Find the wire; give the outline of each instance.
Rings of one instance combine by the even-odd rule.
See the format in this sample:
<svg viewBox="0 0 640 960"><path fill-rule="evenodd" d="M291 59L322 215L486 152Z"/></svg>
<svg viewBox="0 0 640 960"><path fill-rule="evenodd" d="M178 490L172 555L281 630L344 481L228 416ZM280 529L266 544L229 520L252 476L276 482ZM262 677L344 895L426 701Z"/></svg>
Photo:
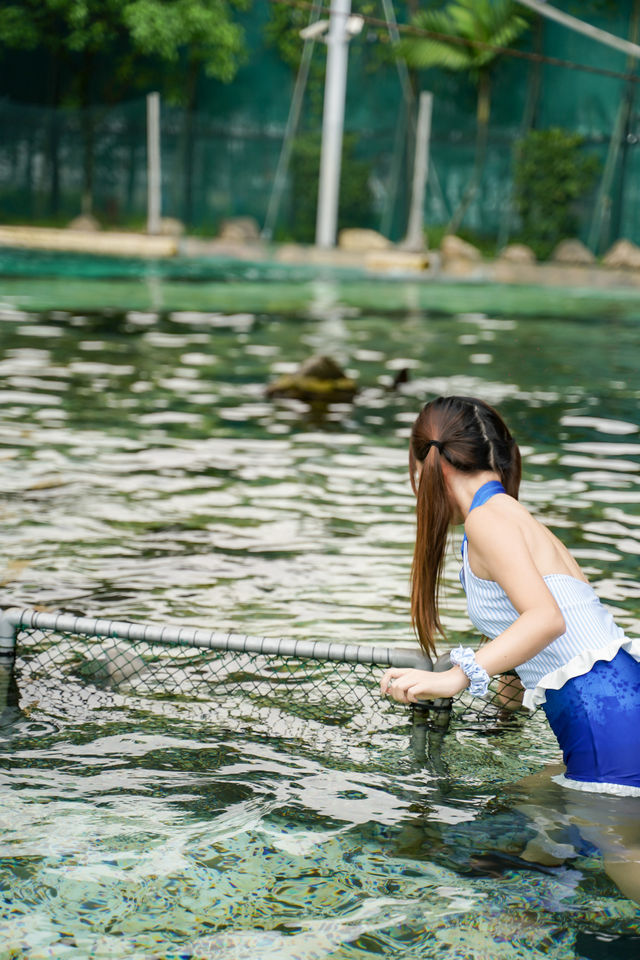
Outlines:
<svg viewBox="0 0 640 960"><path fill-rule="evenodd" d="M637 59L640 54L640 46L636 43L617 36L559 10L539 0L514 0L522 5L544 17L552 19L566 27L582 34L597 42L611 47Z"/></svg>
<svg viewBox="0 0 640 960"><path fill-rule="evenodd" d="M440 40L451 44L487 50L517 59L575 70L625 81L640 82L640 76L574 62L537 53L488 43L480 40L474 40L431 31L409 24L396 24L398 32L411 36ZM270 0L271 3L302 9L310 9L314 4L309 0ZM364 22L387 31L388 25L386 20L359 13ZM330 6L320 8L320 14L329 15L336 12Z"/></svg>

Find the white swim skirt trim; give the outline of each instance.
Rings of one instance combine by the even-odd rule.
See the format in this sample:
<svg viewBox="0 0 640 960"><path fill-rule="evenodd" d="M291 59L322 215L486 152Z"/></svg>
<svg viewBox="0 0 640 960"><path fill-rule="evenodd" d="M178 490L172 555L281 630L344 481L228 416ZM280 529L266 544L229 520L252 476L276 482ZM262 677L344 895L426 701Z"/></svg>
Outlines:
<svg viewBox="0 0 640 960"><path fill-rule="evenodd" d="M565 665L553 671L542 678L536 687L525 691L523 699L523 707L532 710L546 702L546 689L558 690L571 678L588 673L596 662L603 660L611 661L622 648L636 660L640 662L640 638L628 638L623 635L621 638L615 638L600 648L584 651L573 658Z"/></svg>
<svg viewBox="0 0 640 960"><path fill-rule="evenodd" d="M578 781L567 777L563 774L553 775L551 779L561 786L575 790L592 793L607 794L624 797L640 797L640 787L626 785L613 783L600 782Z"/></svg>

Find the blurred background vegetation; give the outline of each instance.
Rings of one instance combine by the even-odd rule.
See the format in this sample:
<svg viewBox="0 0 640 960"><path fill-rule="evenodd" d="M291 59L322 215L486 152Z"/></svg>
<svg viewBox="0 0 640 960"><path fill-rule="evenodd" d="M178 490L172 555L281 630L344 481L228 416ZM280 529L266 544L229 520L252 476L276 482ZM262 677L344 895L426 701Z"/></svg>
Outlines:
<svg viewBox="0 0 640 960"><path fill-rule="evenodd" d="M366 17L362 33L351 41L339 226L373 227L396 241L406 232L418 95L422 89L434 92L430 169L424 221L430 238L452 229L491 252L516 239L530 243L539 256L546 256L560 238L578 235L599 254L621 235L639 242L640 132L635 60L532 14L511 0L404 0L393 5L375 0L353 0L353 11ZM143 227L146 201L146 93L156 89L162 96L163 213L184 223L189 232L215 236L226 217L250 217L263 226L303 47L299 31L310 22L310 5L263 0L24 0L0 6L0 217L4 221L63 225L82 212L105 226ZM326 47L315 42L274 238L307 242L313 239ZM640 0L558 0L554 5L623 37L638 38ZM481 39L494 46L537 55L534 59L458 44L455 37ZM412 25L396 44L390 8L400 24Z"/></svg>

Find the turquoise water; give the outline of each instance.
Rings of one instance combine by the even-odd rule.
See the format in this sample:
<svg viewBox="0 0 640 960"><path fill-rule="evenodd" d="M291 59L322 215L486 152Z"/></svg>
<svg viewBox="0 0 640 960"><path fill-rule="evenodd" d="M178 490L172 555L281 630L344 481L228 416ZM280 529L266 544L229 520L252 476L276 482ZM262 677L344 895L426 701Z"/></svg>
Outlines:
<svg viewBox="0 0 640 960"><path fill-rule="evenodd" d="M239 264L148 265L142 273L118 262L6 254L0 261L2 556L0 571L5 602L80 613L245 631L256 635L409 643L408 584L413 531L405 452L410 423L426 397L442 392L475 393L500 406L524 450L523 499L566 541L624 628L639 632L640 470L638 353L640 304L628 296L409 282ZM430 735L426 760L412 750L408 718L396 717L388 727L307 722L243 711L240 717L208 710L166 698L154 703L116 694L95 705L70 698L68 690L24 687L20 716L1 728L0 957L449 958L626 957L640 935L640 908L621 893L604 870L601 852L575 829L580 816L557 792L522 781L559 755L541 716L495 725L460 725L444 736ZM332 353L359 382L355 403L314 412L296 401L267 401L264 385L317 351ZM444 588L444 622L452 641L469 638L453 543ZM525 845L542 830L565 848L560 863L530 864L520 858ZM392 377L405 367L410 380L393 392Z"/></svg>

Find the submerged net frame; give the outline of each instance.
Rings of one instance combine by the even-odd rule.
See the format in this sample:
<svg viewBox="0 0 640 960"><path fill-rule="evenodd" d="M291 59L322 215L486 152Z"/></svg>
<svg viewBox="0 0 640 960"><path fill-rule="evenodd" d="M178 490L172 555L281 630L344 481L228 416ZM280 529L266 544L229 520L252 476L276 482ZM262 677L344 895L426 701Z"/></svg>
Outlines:
<svg viewBox="0 0 640 960"><path fill-rule="evenodd" d="M293 719L362 730L381 729L409 714L414 724L431 724L445 730L452 716L465 720L491 720L509 715L519 706L518 690L494 679L487 698L473 697L466 691L453 701L446 699L427 701L407 708L379 695L379 681L383 670L389 666L436 670L449 667L447 653L434 664L419 648L258 637L193 628L77 616L14 608L0 612L0 709L19 706L22 701L58 703L65 712L74 711L74 703L93 709L129 700L143 707L169 704L193 715L241 720L242 716L278 715L285 728Z"/></svg>

